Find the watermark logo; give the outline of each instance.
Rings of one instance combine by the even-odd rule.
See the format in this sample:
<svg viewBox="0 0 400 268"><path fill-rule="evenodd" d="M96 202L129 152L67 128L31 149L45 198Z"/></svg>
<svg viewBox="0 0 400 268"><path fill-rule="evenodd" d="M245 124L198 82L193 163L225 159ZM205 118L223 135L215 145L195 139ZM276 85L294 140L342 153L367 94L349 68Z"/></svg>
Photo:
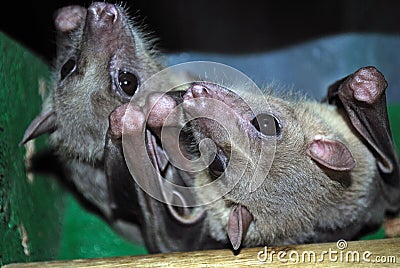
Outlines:
<svg viewBox="0 0 400 268"><path fill-rule="evenodd" d="M341 239L337 241L336 245L339 250L343 250L347 248L348 246L347 241L343 240L345 239Z"/></svg>
<svg viewBox="0 0 400 268"><path fill-rule="evenodd" d="M319 251L307 250L302 251L296 250L284 250L276 251L265 246L264 249L258 252L257 257L258 261L264 263L272 263L276 262L281 263L319 263L323 262L342 263L380 263L393 264L397 263L397 256L388 256L374 255L372 251L367 250L363 251L351 250L348 247L348 243L343 239L339 239L336 244L336 248L329 248L326 250Z"/></svg>
<svg viewBox="0 0 400 268"><path fill-rule="evenodd" d="M142 84L138 92L132 99L125 113L122 140L123 149L126 162L130 172L138 185L148 194L159 201L178 207L192 207L204 205L213 202L227 193L238 183L249 164L231 150L228 165L223 172L231 175L233 166L235 170L235 176L225 176L230 178L229 184L219 183L227 187L220 191L219 197L215 195L206 200L199 201L196 197L199 192L209 193L215 190L222 176L215 180L211 180L206 185L194 186L193 179L186 184L175 183L174 179L184 172L190 176L197 172L207 169L216 157L218 149L213 139L205 138L198 142L200 156L196 159L188 158L188 151L182 151L179 136L184 126L188 124L188 119L182 114L189 110L192 116L190 120L199 118L211 120L220 126L222 131L228 133L231 144L240 144L243 151L250 152L249 137L245 137L244 131L237 133L239 128L234 126L235 107L226 103L223 98L211 97L194 98L177 104L173 107L169 107L164 97L172 92L182 91L184 95L192 84L205 82L212 86L217 84L222 93L228 92L232 93L240 104L246 106L252 111L254 110L248 96L256 95L264 99L263 93L251 79L239 71L229 66L213 62L188 62L167 68L154 75ZM253 192L260 187L265 179L271 166L275 152L276 142L273 138L259 143L257 159L251 159L252 173L250 178L245 178L249 191ZM150 124L157 124L157 120L163 121L163 125L155 133L148 130ZM265 98L263 109L269 110L268 102ZM165 165L173 165L175 170L165 169ZM168 178L168 172L176 172ZM159 102L153 101L157 97ZM262 169L259 164L262 163Z"/></svg>

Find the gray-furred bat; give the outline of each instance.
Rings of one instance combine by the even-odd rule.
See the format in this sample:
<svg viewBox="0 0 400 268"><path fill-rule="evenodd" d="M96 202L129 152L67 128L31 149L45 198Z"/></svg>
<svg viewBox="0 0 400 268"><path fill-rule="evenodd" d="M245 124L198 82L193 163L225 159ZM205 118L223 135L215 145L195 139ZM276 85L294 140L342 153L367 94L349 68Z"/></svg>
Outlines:
<svg viewBox="0 0 400 268"><path fill-rule="evenodd" d="M380 226L385 216L395 215L400 210L400 185L399 164L391 135L386 108L385 91L387 84L382 74L373 67L364 67L329 87L327 99L322 103L304 98L282 98L268 92L262 95L246 95L245 87L242 93L246 98L246 102L235 93L218 84L206 82L193 83L180 99L185 116L192 119L186 133L193 138L182 147L196 159L199 155L197 147L200 141L206 138L211 139L216 145L216 154L208 168L194 175L193 183L198 186L214 183L210 191L197 193L197 198L205 204L210 200L216 200L206 206L205 224L213 238L222 243L230 243L235 251L243 246L282 245L315 242L336 241L340 239L354 239ZM276 143L276 149L271 166L260 186L253 191L249 189L257 169L268 170L268 164L256 161L263 149L263 144L273 139ZM163 96L160 106L155 104L152 129L161 127L167 111L162 110L166 103L173 103L173 97ZM203 116L209 114L225 114L226 121L222 121L228 132L220 124ZM209 99L225 104L230 109L224 109ZM246 163L244 168L235 167L239 164ZM230 158L236 154L235 160ZM236 184L231 183L238 179Z"/></svg>
<svg viewBox="0 0 400 268"><path fill-rule="evenodd" d="M385 213L397 213L399 206L399 173L397 157L394 151L387 118L384 91L387 85L382 75L373 68L365 68L334 84L329 90L327 101L331 104L308 101L285 100L265 94L271 109L264 110L265 105L258 96L249 96L257 114L253 114L241 100L225 88L206 83L193 84L187 92L163 95L159 104L155 103L159 96L155 93L148 98L144 107L133 105L133 117L127 118L137 129L146 128L146 140L153 166L170 181L185 186L206 184L223 174L229 163L231 149L248 162L257 157L254 153L259 149L263 139L276 139L277 148L273 164L265 181L256 191L250 193L246 187L246 179L250 179L254 167L249 166L236 186L220 199L211 204L198 208L177 208L160 202L147 195L133 181L126 165L121 145L122 119L130 101L145 80L162 69L158 56L137 28L130 21L125 10L116 4L94 3L87 9L76 6L65 7L56 14L55 21L57 32L57 52L52 89L41 114L36 117L26 131L22 144L49 131L51 144L61 158L64 170L82 195L99 209L107 220L128 238L136 240L143 238L150 252L165 252L224 247L230 241L234 249L245 246L284 244L354 238L365 228L379 225ZM198 142L205 137L211 138L217 145L217 156L207 170L195 175L178 170L168 163L158 139L160 125L171 107L183 102L185 116L202 111L202 106L191 106L190 101L206 97L223 101L235 111L227 122L235 131L238 139L250 140L251 147L257 150L242 150L240 143L231 144L227 136L210 121L199 119L193 121L191 127L183 132L184 148L196 158L198 153L190 141ZM207 200L221 194L223 176L211 193L195 196L200 200ZM155 106L147 123L144 119L144 109ZM176 197L184 204L185 200L176 192ZM145 177L157 183L159 178ZM217 111L217 107L209 107L209 111ZM138 162L145 155L138 155ZM144 177L148 167L144 166Z"/></svg>
<svg viewBox="0 0 400 268"><path fill-rule="evenodd" d="M70 6L60 9L55 15L55 24L57 31L57 56L54 68L54 78L50 94L44 104L43 112L36 117L27 129L21 143L25 143L44 133L50 133L50 143L60 158L65 176L72 181L79 193L96 208L111 225L126 238L139 242L143 239L149 252L167 252L221 247L218 243L211 239L201 220L203 214L185 210L181 216L177 210L146 195L135 183L126 165L121 144L122 126L121 121L128 103L141 90L141 86L149 77L163 69L160 58L162 56L151 49L150 42L130 20L125 9L117 5L96 2L87 9L79 6ZM186 175L172 170L169 178L176 183L183 183L181 177ZM156 87L167 84L171 78L166 76ZM171 169L167 165L163 167L166 172ZM141 118L132 118L133 122Z"/></svg>
<svg viewBox="0 0 400 268"><path fill-rule="evenodd" d="M139 89L141 83L162 69L161 61L157 52L152 49L152 42L133 23L123 7L111 4L96 2L86 8L79 6L69 6L59 9L55 14L55 25L57 32L57 56L54 63L52 84L49 95L45 101L42 113L35 118L27 129L21 143L25 143L44 133L50 133L50 144L60 158L64 171L85 199L98 208L105 218L118 230L124 233L126 237L141 241L140 234L136 224L141 221L136 209L135 188L131 180L125 181L126 177L120 178L117 169L108 178L105 171L108 161L105 157L106 135L109 125L109 115L117 107L128 102ZM120 160L118 156L111 156L108 153L108 157ZM133 194L123 195L127 192Z"/></svg>

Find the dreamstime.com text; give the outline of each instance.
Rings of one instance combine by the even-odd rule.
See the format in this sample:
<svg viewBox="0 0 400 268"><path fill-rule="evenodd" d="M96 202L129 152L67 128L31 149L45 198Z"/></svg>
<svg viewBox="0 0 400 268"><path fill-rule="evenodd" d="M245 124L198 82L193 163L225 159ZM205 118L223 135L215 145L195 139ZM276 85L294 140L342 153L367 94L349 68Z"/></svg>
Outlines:
<svg viewBox="0 0 400 268"><path fill-rule="evenodd" d="M347 249L348 245L346 241L341 239L336 244L336 248L330 248L319 252L309 251L285 250L277 251L268 249L265 245L264 250L258 251L257 258L260 262L267 263L279 262L282 263L312 263L329 262L352 263L372 263L397 264L397 256L379 256L375 255L370 251L356 251Z"/></svg>

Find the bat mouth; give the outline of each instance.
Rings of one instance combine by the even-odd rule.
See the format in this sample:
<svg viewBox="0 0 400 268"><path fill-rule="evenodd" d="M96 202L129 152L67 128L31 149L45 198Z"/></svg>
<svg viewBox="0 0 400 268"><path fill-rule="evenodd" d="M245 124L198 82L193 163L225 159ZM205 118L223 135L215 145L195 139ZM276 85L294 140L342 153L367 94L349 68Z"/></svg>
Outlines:
<svg viewBox="0 0 400 268"><path fill-rule="evenodd" d="M205 210L197 207L190 207L183 194L182 194L177 190L166 189L162 186L165 185L165 181L183 187L189 187L193 186L194 179L192 174L177 167L172 163L170 161L166 151L164 148L159 128L154 126L152 123L147 122L145 132L145 141L147 152L156 174L155 182L159 185L164 200L169 200L166 196L172 196L172 202L165 202L166 207L175 220L183 224L194 224L200 221L205 216ZM182 102L181 96L182 92L172 92L174 93L167 94L177 105ZM184 148L179 146L180 150L184 150ZM188 155L184 151L183 154ZM168 193L165 191L173 191ZM156 115L157 118L160 115Z"/></svg>
<svg viewBox="0 0 400 268"><path fill-rule="evenodd" d="M181 170L175 166L169 161L167 153L164 148L159 129L161 123L163 125L166 112L163 108L174 102L174 104L168 107L175 107L184 102L185 94L189 91L175 91L166 93L167 97L159 104L153 105L155 113L149 115L153 117L146 126L146 141L147 151L157 175L156 181L162 186L162 180L167 180L175 184L186 187L194 185L194 173ZM253 220L253 216L245 206L239 203L234 203L229 206L230 214L227 224L227 236L234 250L238 250L241 246L246 235L248 228ZM180 222L190 224L199 221L205 213L205 208L195 214L193 208L186 207L186 202L182 195L178 192L174 192L173 195L182 207L178 207L167 204L168 209L173 217ZM224 172L229 160L229 156L219 148L217 155L208 168L210 178L215 179ZM184 128L179 133L184 135L179 135L179 144L183 154L187 156L192 155L196 150L193 149L194 138L192 132L193 128L189 125L186 132ZM154 100L149 103L155 104Z"/></svg>
<svg viewBox="0 0 400 268"><path fill-rule="evenodd" d="M253 216L246 206L236 202L231 202L225 197L221 197L230 203L229 208L230 212L227 224L227 236L234 250L238 250L242 245L250 225L254 220ZM229 155L221 147L217 145L217 153L214 159L208 167L208 173L212 180L219 178L225 171L229 161ZM182 149L190 150L192 153L193 142L192 131L194 127L190 126L188 131L186 131L180 141L183 144ZM185 99L187 92L191 93L191 91L196 84L192 84L188 90L189 91L176 92L172 92L168 95L175 100L177 104L181 104ZM159 165L161 172L163 167L164 166ZM166 162L160 161L160 164Z"/></svg>

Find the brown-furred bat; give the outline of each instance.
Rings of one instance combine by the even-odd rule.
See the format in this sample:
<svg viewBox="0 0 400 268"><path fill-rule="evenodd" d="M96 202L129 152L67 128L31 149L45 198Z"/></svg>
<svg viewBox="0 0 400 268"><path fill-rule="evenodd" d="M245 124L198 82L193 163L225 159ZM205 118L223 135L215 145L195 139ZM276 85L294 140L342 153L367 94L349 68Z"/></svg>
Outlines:
<svg viewBox="0 0 400 268"><path fill-rule="evenodd" d="M150 115L148 126L155 132L159 132L167 113L163 107L169 106L171 111L180 104L183 112L189 119L188 127L183 132L191 139L180 146L196 160L200 154L197 148L203 139L211 139L216 146L216 154L206 169L193 174L193 184L197 186L212 185L207 191L197 191L196 195L206 212L205 224L213 238L222 243L230 243L235 251L241 247L282 245L355 239L381 225L384 217L396 215L400 208L400 179L398 161L391 135L386 107L385 91L387 84L382 74L375 67L365 67L331 85L324 103L302 98L282 98L269 92L259 95L247 94L245 87L239 95L225 87L211 82L195 82L181 95L181 99L173 105L175 99L167 94L158 100L161 104L148 103L154 110ZM258 187L250 188L256 178L253 174L264 170L264 178ZM272 164L258 161L260 154L273 155ZM211 120L209 115L221 115L220 120ZM183 123L176 121L177 127Z"/></svg>

